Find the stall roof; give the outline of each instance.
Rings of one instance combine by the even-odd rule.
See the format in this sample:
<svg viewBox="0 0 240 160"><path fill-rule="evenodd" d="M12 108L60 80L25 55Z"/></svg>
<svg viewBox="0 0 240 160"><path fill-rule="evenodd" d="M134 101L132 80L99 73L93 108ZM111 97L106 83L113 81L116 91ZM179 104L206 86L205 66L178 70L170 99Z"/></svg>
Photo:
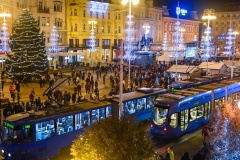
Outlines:
<svg viewBox="0 0 240 160"><path fill-rule="evenodd" d="M197 66L193 66L181 65L177 65L177 72L180 73L191 73L196 70L200 70L199 69ZM176 65L174 65L170 67L166 72L176 72Z"/></svg>
<svg viewBox="0 0 240 160"><path fill-rule="evenodd" d="M199 68L203 69L207 69L208 67L208 69L217 70L221 69L224 65L227 67L223 62L218 62L220 63L216 62L207 62L209 63L205 62L202 62L199 66Z"/></svg>
<svg viewBox="0 0 240 160"><path fill-rule="evenodd" d="M232 66L232 60L224 60L223 63L229 67ZM240 61L233 61L233 66L239 67L240 65Z"/></svg>

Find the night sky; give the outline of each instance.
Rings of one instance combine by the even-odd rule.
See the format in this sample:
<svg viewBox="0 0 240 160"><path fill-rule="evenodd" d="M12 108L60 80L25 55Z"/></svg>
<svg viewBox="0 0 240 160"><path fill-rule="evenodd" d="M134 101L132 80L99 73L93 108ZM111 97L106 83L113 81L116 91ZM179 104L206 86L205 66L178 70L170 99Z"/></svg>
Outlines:
<svg viewBox="0 0 240 160"><path fill-rule="evenodd" d="M169 9L175 9L179 1L180 7L181 8L185 9L189 11L194 11L194 10L198 12L198 15L201 15L204 9L211 8L212 8L216 11L219 11L224 4L227 3L240 3L240 0L158 0L154 0L155 5L160 7L162 5L167 5Z"/></svg>

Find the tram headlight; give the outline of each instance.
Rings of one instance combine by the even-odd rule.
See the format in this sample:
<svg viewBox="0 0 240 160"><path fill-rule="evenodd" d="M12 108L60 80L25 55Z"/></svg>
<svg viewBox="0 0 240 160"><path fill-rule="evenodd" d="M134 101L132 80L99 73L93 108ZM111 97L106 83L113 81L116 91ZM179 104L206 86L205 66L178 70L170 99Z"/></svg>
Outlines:
<svg viewBox="0 0 240 160"><path fill-rule="evenodd" d="M4 150L2 148L2 154L4 154Z"/></svg>
<svg viewBox="0 0 240 160"><path fill-rule="evenodd" d="M12 154L8 153L8 157L11 157L11 155Z"/></svg>

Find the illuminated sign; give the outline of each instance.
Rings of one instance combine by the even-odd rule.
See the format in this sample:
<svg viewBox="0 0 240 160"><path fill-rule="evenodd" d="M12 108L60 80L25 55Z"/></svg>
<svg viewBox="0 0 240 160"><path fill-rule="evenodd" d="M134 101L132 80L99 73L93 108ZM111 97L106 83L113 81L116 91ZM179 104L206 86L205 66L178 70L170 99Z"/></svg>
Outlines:
<svg viewBox="0 0 240 160"><path fill-rule="evenodd" d="M180 15L181 12L181 15L185 16L187 14L187 10L183 9L180 9L180 7L176 7L176 11L177 15Z"/></svg>
<svg viewBox="0 0 240 160"><path fill-rule="evenodd" d="M9 128L14 129L14 125L10 124L6 122L4 122L4 126L9 127Z"/></svg>
<svg viewBox="0 0 240 160"><path fill-rule="evenodd" d="M102 13L105 13L107 11L109 4L107 3L105 3L92 1L90 3L91 7L90 5L90 11L94 12L94 11Z"/></svg>

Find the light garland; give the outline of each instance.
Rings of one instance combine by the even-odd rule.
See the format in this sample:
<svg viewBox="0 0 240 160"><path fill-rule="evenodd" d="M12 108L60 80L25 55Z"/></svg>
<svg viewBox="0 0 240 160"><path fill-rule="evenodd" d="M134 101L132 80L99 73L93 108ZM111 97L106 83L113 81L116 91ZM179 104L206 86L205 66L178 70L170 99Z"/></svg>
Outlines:
<svg viewBox="0 0 240 160"><path fill-rule="evenodd" d="M13 53L14 54L7 54L6 67L6 71L9 78L14 78L12 77L18 78L24 76L22 75L40 77L41 75L46 74L48 69L47 56L45 49L45 44L43 36L42 32L41 34L36 20L35 20L31 14L28 9L23 9L22 13L18 18L13 25L13 32L11 38L10 36L11 41L10 46Z"/></svg>
<svg viewBox="0 0 240 160"><path fill-rule="evenodd" d="M51 48L49 48L49 52L50 51L53 53L59 52L60 50L59 46L58 48L59 44L58 41L59 41L58 39L59 35L58 34L57 27L54 25L52 28L51 38L52 37L50 40L51 40Z"/></svg>
<svg viewBox="0 0 240 160"><path fill-rule="evenodd" d="M223 52L225 55L232 56L237 53L235 52L234 51L234 44L235 36L233 34L233 29L229 28L228 32L228 36L225 38L227 39L226 44L228 46L225 47L226 51Z"/></svg>
<svg viewBox="0 0 240 160"><path fill-rule="evenodd" d="M163 45L162 43L163 49L163 51L166 51L168 46L167 35L166 31L164 34L163 41Z"/></svg>
<svg viewBox="0 0 240 160"><path fill-rule="evenodd" d="M201 57L203 57L206 61L214 55L212 55L211 46L212 45L211 38L212 38L211 35L212 32L210 27L207 27L205 30L205 35L207 35L203 38L205 38L204 41L204 54L201 55Z"/></svg>
<svg viewBox="0 0 240 160"><path fill-rule="evenodd" d="M9 38L8 37L7 24L4 22L2 25L2 30L1 39L1 43L2 49L1 47L0 51L4 53L10 52L9 43L8 42Z"/></svg>

